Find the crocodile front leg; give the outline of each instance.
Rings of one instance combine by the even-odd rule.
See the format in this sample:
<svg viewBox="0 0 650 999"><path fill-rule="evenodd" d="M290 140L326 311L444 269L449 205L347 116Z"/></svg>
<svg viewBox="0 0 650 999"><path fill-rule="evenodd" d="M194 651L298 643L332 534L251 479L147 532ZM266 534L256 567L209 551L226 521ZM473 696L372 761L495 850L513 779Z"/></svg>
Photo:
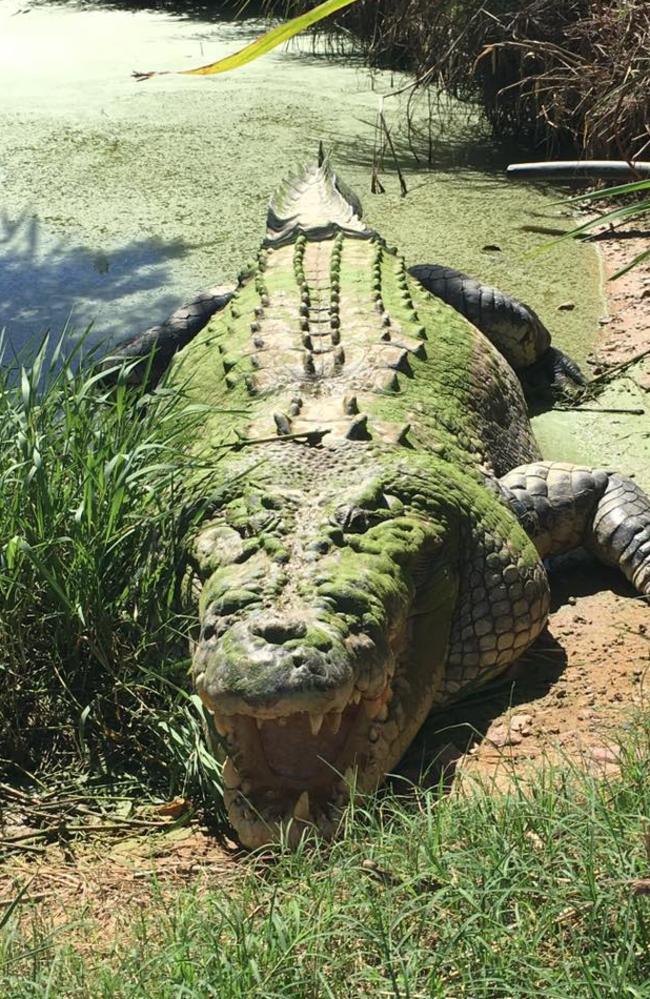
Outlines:
<svg viewBox="0 0 650 999"><path fill-rule="evenodd" d="M532 308L494 287L483 284L460 271L437 264L411 266L409 273L431 294L443 300L475 325L494 345L517 373L525 390L535 394L538 390L553 389L560 391L564 388L585 384L585 379L577 364L551 343L551 334Z"/></svg>
<svg viewBox="0 0 650 999"><path fill-rule="evenodd" d="M515 468L499 480L504 495L542 557L563 553L582 546L606 564L618 567L637 590L644 594L650 594L650 499L637 484L627 477L604 470L557 462L540 462Z"/></svg>
<svg viewBox="0 0 650 999"><path fill-rule="evenodd" d="M224 308L233 299L234 291L214 288L200 292L189 302L175 310L169 318L162 323L151 327L142 333L119 344L115 352L102 362L102 367L106 372L106 381L115 377L121 366L126 364L130 366L128 381L133 384L139 384L145 381L151 385L155 385L169 365L174 355L185 346L202 330L213 315Z"/></svg>

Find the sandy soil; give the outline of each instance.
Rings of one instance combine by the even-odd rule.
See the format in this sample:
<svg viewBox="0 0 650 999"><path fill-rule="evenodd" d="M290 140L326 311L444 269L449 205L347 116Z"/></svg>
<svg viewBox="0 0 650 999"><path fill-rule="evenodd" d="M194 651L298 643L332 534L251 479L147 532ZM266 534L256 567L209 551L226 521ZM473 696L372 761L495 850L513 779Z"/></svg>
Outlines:
<svg viewBox="0 0 650 999"><path fill-rule="evenodd" d="M401 774L415 781L423 763L432 763L428 780L438 782L441 772L455 788L476 777L502 787L516 775L530 774L541 760L567 758L605 776L616 773L620 741L633 711L646 706L650 697L650 615L647 605L616 572L573 557L552 573L553 605L547 630L534 646L496 686L431 718L401 766ZM164 829L90 842L44 845L38 840L13 849L0 871L0 915L22 886L25 892L21 903L39 902L55 922L88 917L78 943L96 953L120 930L134 906L151 900L153 875L158 893L170 894L186 883L200 892L210 885L228 889L236 884L247 866L234 843L217 840L194 822L184 828ZM617 283L608 285L609 315L602 324L602 337L592 359L595 373L629 362L650 347L650 266L633 270ZM610 274L644 247L641 237L620 235L598 242ZM638 384L650 392L650 356L633 369ZM155 818L171 823L184 806L182 802ZM16 808L14 835L27 829Z"/></svg>

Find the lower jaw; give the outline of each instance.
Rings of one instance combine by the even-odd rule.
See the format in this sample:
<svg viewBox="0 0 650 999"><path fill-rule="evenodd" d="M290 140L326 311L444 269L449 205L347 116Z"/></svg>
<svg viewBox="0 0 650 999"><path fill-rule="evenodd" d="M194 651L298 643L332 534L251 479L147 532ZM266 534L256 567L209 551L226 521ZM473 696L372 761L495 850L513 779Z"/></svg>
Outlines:
<svg viewBox="0 0 650 999"><path fill-rule="evenodd" d="M230 821L244 847L254 849L274 843L284 843L294 848L307 836L329 841L337 835L345 807L357 793L372 793L382 782L386 773L397 763L406 744L407 727L403 699L409 688L407 681L399 679L388 685L380 697L388 707L378 715L373 707L375 720L370 724L368 731L370 738L360 740L354 749L348 745L337 765L328 769L336 774L333 780L321 778L315 781L298 777L282 777L269 771L268 766L260 767L259 743L254 739L254 751L247 764L241 745L229 735L224 739L230 754L224 765L224 801ZM253 774L268 771L261 780L255 781ZM257 761L257 766L250 759Z"/></svg>
<svg viewBox="0 0 650 999"><path fill-rule="evenodd" d="M288 782L279 780L269 784L263 782L257 783L245 778L236 786L228 779L238 773L229 756L224 765L224 799L229 819L243 846L253 849L273 843L284 843L294 849L304 837L314 837L321 840L331 840L337 835L345 807L359 793L367 794L377 789L391 765L396 762L386 741L354 754L354 760L331 781L312 783L300 781Z"/></svg>
<svg viewBox="0 0 650 999"><path fill-rule="evenodd" d="M294 849L303 838L312 836L322 840L331 840L336 836L344 809L350 798L350 789L341 782L327 797L304 792L290 799L284 791L272 788L255 790L245 795L238 789L224 789L224 799L229 819L244 847L254 849L273 843L284 843Z"/></svg>

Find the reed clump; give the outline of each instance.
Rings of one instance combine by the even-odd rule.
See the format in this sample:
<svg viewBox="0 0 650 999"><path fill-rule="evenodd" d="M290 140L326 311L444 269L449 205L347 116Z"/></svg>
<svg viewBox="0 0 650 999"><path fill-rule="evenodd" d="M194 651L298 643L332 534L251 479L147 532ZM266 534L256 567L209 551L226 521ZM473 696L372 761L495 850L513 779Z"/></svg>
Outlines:
<svg viewBox="0 0 650 999"><path fill-rule="evenodd" d="M201 703L189 691L187 635L192 626L183 538L202 511L185 500L182 487L192 460L184 445L197 414L183 413L182 400L170 409L168 392L163 388L154 395L128 385L128 370L115 371L116 383L108 388L91 362L65 356L46 339L29 363L16 361L0 349L0 724L0 775L15 782L74 766L96 773L125 768L156 779L162 777L171 789L212 782L213 772L205 776Z"/></svg>
<svg viewBox="0 0 650 999"><path fill-rule="evenodd" d="M414 73L421 86L434 86L461 100L478 101L497 134L515 135L551 153L569 145L588 156L638 157L650 140L650 4L642 0L416 0L360 0L337 16L334 23L357 41L371 65L400 67ZM312 5L304 0L272 1L266 5L278 13L288 9L293 13Z"/></svg>

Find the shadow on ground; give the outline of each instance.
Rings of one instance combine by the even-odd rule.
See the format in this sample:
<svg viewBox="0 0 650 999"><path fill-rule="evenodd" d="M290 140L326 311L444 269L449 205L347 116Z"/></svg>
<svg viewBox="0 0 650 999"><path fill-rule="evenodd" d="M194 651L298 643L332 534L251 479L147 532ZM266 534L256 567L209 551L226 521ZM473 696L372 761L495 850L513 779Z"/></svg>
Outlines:
<svg viewBox="0 0 650 999"><path fill-rule="evenodd" d="M102 338L120 339L128 335L134 335L152 323L150 307L134 297L145 293L156 301L152 313L161 321L179 304L176 297L166 292L173 276L169 262L186 254L190 248L186 244L144 238L104 249L79 245L48 230L37 217L26 212L12 220L7 213L0 214L0 324L6 326L13 349L18 351L48 330L58 333L67 327L81 334L101 314L99 326Z"/></svg>

